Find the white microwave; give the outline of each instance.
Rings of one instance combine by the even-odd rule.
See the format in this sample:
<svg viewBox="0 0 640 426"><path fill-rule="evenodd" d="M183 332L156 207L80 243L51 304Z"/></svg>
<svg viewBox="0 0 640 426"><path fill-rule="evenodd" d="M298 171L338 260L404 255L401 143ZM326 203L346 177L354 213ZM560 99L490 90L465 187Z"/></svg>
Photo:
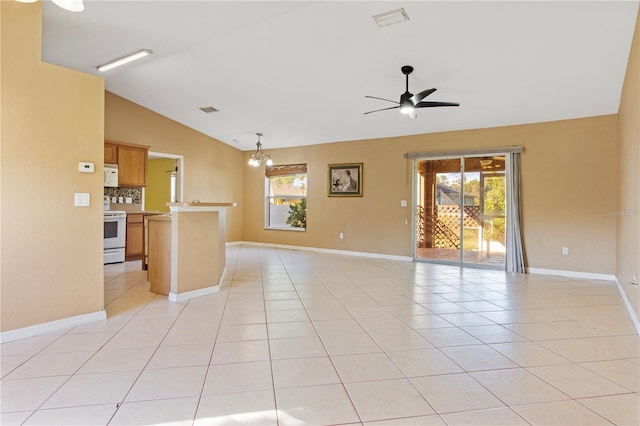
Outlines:
<svg viewBox="0 0 640 426"><path fill-rule="evenodd" d="M114 164L104 164L104 187L118 187L118 166Z"/></svg>

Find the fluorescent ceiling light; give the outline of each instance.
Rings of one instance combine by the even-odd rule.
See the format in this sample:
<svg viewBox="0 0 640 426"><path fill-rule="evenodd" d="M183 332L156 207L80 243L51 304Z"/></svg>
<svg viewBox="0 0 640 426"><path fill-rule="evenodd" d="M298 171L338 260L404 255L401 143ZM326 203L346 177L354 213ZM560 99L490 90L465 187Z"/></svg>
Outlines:
<svg viewBox="0 0 640 426"><path fill-rule="evenodd" d="M83 0L52 0L54 4L58 5L60 7L68 11L75 12L83 12L84 8ZM15 0L22 3L33 3L37 2L37 0Z"/></svg>
<svg viewBox="0 0 640 426"><path fill-rule="evenodd" d="M150 49L143 49L134 53L99 66L97 68L98 71L105 72L114 68L144 57L153 53Z"/></svg>
<svg viewBox="0 0 640 426"><path fill-rule="evenodd" d="M84 8L83 0L52 0L55 4L64 9L73 12L81 12L85 9Z"/></svg>

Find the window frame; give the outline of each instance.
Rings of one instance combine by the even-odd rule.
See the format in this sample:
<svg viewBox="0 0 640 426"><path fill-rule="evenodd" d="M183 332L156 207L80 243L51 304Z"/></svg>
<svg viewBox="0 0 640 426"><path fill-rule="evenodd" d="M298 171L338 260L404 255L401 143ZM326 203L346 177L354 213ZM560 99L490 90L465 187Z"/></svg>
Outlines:
<svg viewBox="0 0 640 426"><path fill-rule="evenodd" d="M304 174L306 179L308 179L307 164L290 164L288 165L279 165L269 166L265 168L264 204L264 213L263 224L265 230L287 231L300 232L306 232L308 225L303 228L289 226L279 226L271 225L271 200L276 199L295 200L304 199L306 202L308 199L307 184L305 186L304 195L271 195L271 184L270 179L275 177L284 176L297 175ZM305 209L305 218L306 216L306 207Z"/></svg>

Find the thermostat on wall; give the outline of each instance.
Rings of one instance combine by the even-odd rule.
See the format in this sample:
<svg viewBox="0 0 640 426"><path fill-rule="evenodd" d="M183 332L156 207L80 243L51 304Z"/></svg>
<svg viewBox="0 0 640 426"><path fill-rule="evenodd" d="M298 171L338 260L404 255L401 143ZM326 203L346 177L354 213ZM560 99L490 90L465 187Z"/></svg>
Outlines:
<svg viewBox="0 0 640 426"><path fill-rule="evenodd" d="M94 173L94 163L90 162L79 162L79 172L86 173Z"/></svg>

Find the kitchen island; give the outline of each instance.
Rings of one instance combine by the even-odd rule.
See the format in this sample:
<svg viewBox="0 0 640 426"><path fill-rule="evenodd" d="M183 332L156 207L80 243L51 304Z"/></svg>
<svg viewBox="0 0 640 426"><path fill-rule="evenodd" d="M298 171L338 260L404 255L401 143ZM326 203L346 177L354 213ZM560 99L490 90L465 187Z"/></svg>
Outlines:
<svg viewBox="0 0 640 426"><path fill-rule="evenodd" d="M236 203L219 203L194 202L190 203L167 203L171 213L167 215L150 216L148 220L149 226L148 234L149 242L148 276L151 291L167 295L170 301L178 302L218 292L224 278L225 270L225 213L227 208L236 206Z"/></svg>

